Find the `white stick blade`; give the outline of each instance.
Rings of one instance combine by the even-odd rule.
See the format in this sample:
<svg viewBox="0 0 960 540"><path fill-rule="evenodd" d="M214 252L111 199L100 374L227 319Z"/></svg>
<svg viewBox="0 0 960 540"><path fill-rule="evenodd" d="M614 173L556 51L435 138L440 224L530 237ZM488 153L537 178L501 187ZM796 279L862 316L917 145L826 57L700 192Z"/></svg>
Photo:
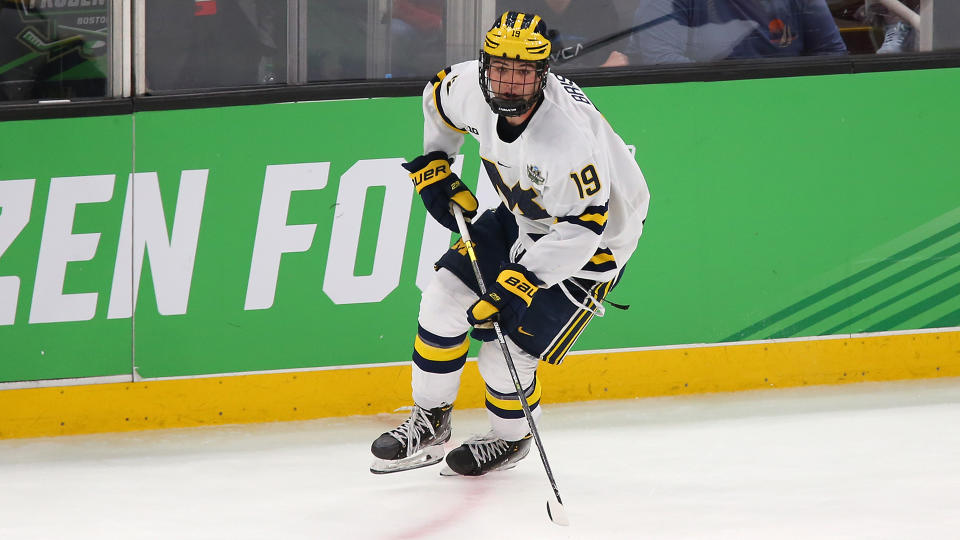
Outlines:
<svg viewBox="0 0 960 540"><path fill-rule="evenodd" d="M547 508L548 516L551 520L554 523L561 526L569 526L569 521L563 505L558 500L548 499L547 504Z"/></svg>

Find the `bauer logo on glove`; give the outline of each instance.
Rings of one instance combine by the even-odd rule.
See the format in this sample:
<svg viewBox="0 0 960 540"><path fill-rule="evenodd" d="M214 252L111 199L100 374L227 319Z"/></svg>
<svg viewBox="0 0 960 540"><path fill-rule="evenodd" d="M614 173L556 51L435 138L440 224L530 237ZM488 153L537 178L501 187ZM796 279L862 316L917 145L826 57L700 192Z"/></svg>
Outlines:
<svg viewBox="0 0 960 540"><path fill-rule="evenodd" d="M504 331L509 333L516 330L539 288L535 283L542 283L535 275L519 264L512 263L502 266L495 283L491 286L489 291L468 309L467 316L468 322L476 327L483 328L493 321L500 321Z"/></svg>
<svg viewBox="0 0 960 540"><path fill-rule="evenodd" d="M415 172L410 175L413 180L415 188L418 193L424 188L436 182L442 181L452 173L449 169L448 162L445 160L436 160L431 162L424 168Z"/></svg>
<svg viewBox="0 0 960 540"><path fill-rule="evenodd" d="M525 279L523 275L508 275L504 281L504 284L514 290L519 296L523 296L528 306L530 305L534 292L539 288L532 285Z"/></svg>
<svg viewBox="0 0 960 540"><path fill-rule="evenodd" d="M450 168L451 162L445 152L434 151L403 164L413 182L416 190L421 196L425 206L433 218L445 227L454 232L458 231L456 221L452 214L450 204L458 204L463 210L464 217L469 219L477 215L478 201L470 190Z"/></svg>

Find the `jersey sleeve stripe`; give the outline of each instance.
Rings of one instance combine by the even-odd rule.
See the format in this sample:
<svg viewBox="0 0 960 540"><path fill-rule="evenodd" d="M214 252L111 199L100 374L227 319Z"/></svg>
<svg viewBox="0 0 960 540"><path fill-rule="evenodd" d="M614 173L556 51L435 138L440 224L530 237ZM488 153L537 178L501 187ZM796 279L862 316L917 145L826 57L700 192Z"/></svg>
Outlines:
<svg viewBox="0 0 960 540"><path fill-rule="evenodd" d="M588 206L580 216L565 216L557 218L559 222L566 222L581 226L590 230L598 235L602 234L605 228L608 215L607 210L607 204L600 206Z"/></svg>
<svg viewBox="0 0 960 540"><path fill-rule="evenodd" d="M611 250L607 248L599 248L584 267L581 270L595 272L605 272L617 268L617 264Z"/></svg>
<svg viewBox="0 0 960 540"><path fill-rule="evenodd" d="M442 82L452 69L448 67L436 74L436 76L430 81L433 85L433 97L434 105L440 117L447 126L454 130L465 134L467 131L456 126L454 124L446 114L443 109L441 97Z"/></svg>

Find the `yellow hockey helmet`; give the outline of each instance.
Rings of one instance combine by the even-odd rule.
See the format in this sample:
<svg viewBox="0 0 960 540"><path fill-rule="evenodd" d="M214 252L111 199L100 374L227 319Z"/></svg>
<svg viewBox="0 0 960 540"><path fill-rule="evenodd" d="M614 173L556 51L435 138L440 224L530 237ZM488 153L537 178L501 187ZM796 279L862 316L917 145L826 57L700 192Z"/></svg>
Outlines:
<svg viewBox="0 0 960 540"><path fill-rule="evenodd" d="M485 98L494 113L505 116L519 116L531 109L542 96L546 84L551 48L546 25L539 15L510 11L500 15L485 36L484 45L480 52L480 84ZM536 76L529 84L534 86L515 95L505 95L494 90L493 84L506 82L490 76L491 63L496 57L515 62L530 63ZM511 76L510 82L517 78Z"/></svg>
<svg viewBox="0 0 960 540"><path fill-rule="evenodd" d="M490 56L529 61L539 61L548 59L551 51L551 43L547 37L546 25L539 15L516 12L505 12L497 19L491 29L486 33L483 51Z"/></svg>

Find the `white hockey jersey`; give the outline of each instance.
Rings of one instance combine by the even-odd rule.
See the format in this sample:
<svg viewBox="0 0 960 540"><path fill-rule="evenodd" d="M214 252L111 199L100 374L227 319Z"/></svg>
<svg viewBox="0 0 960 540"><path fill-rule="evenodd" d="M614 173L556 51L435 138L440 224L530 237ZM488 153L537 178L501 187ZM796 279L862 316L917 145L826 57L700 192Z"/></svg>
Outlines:
<svg viewBox="0 0 960 540"><path fill-rule="evenodd" d="M549 287L570 277L579 277L599 281L611 281L632 256L641 235L649 203L649 193L643 174L625 144L576 84L566 78L549 73L543 100L519 138L509 143L502 141L497 132L497 117L487 105L479 84L479 60L457 64L439 73L426 87L423 95L424 119L424 153L440 150L451 156L457 154L468 132L477 139L482 163L500 198L516 217L522 249L511 250L522 264Z"/></svg>

